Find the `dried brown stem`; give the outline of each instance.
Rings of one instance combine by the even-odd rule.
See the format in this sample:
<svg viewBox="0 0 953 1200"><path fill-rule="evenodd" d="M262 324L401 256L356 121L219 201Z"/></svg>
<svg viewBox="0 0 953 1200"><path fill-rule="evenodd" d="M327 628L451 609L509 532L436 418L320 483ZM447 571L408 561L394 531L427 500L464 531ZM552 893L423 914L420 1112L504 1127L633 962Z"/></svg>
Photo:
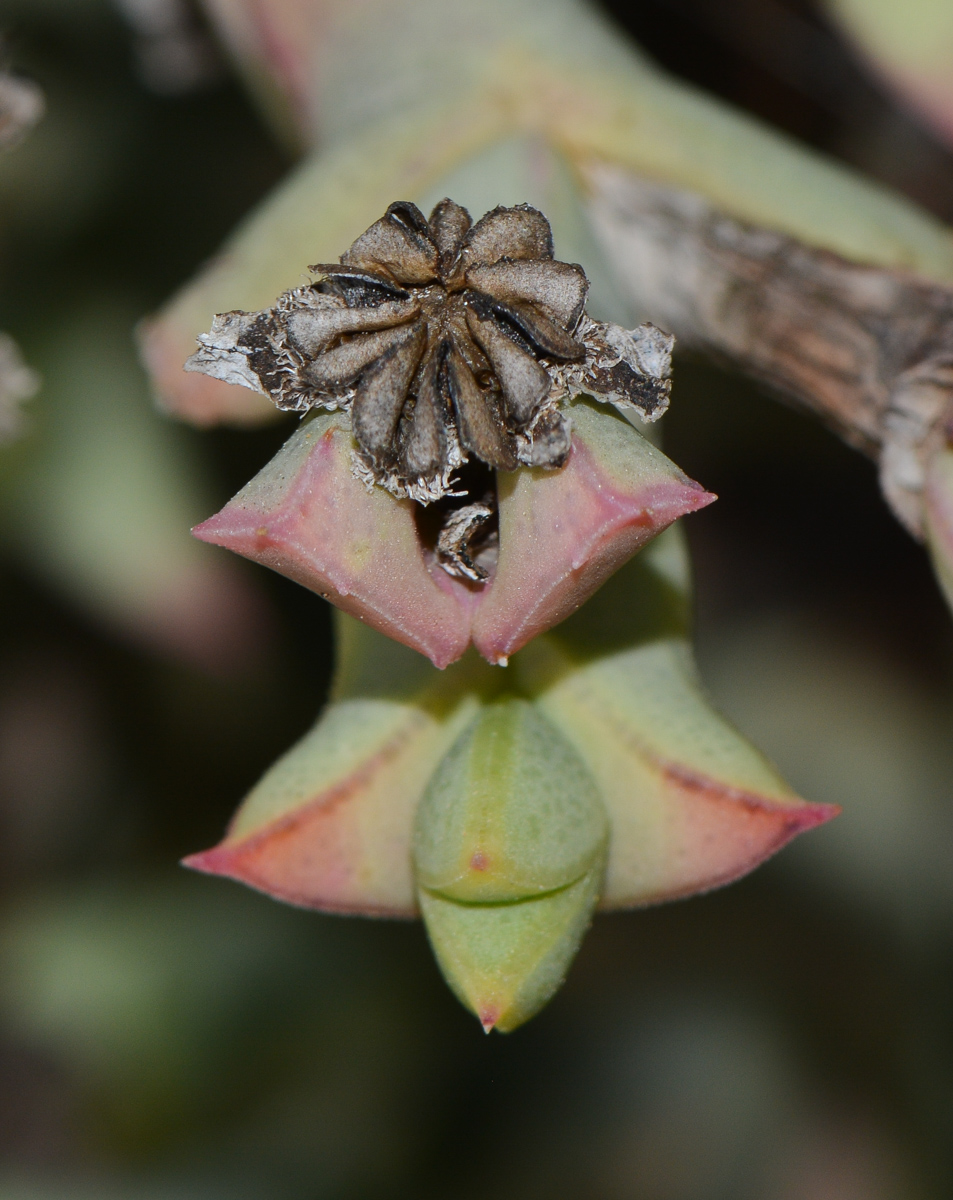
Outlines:
<svg viewBox="0 0 953 1200"><path fill-rule="evenodd" d="M661 186L603 163L588 168L594 223L641 315L672 331L679 340L756 378L780 396L810 410L854 446L879 461L883 491L897 516L916 537L922 535L921 498L925 464L943 438L953 408L953 290L902 271L860 265L771 230L744 225L716 210L697 194Z"/></svg>

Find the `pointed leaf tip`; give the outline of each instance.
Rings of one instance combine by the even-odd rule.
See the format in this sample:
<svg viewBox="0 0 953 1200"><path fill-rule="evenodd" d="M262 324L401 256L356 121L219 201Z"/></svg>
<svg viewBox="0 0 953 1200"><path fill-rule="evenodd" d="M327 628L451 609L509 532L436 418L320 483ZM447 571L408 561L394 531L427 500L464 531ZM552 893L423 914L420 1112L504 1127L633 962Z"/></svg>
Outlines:
<svg viewBox="0 0 953 1200"><path fill-rule="evenodd" d="M498 1022L500 1014L496 1008L485 1008L480 1010L478 1018L483 1028L485 1034L490 1034Z"/></svg>
<svg viewBox="0 0 953 1200"><path fill-rule="evenodd" d="M756 750L708 706L693 672L686 643L680 637L659 637L657 631L624 650L582 662L572 653L576 631L571 622L533 643L518 660L527 686L544 712L576 746L600 788L611 825L609 858L601 908L626 908L670 900L722 886L751 871L797 835L838 815L837 806L807 803L792 792ZM625 577L645 568L638 560L625 569L602 597L604 604L635 581ZM608 607L602 616L606 628L612 620Z"/></svg>
<svg viewBox="0 0 953 1200"><path fill-rule="evenodd" d="M221 845L188 857L183 864L192 869L231 878L294 905L326 911L401 917L416 915L411 842L413 819L425 787L447 749L471 719L478 703L476 689L491 669L474 659L443 675L410 650L339 613L338 670L333 699L312 729L268 770L241 805ZM373 696L366 695L367 676L373 677Z"/></svg>
<svg viewBox="0 0 953 1200"><path fill-rule="evenodd" d="M414 861L419 903L434 950L448 983L486 1029L513 1030L542 1008L562 981L590 919L604 871L608 828L598 789L576 750L531 702L513 697L504 697L485 704L447 752L428 785L415 817Z"/></svg>
<svg viewBox="0 0 953 1200"><path fill-rule="evenodd" d="M351 434L340 414L322 414L301 426L272 461L220 512L192 530L197 538L228 548L299 582L382 632L426 655L440 669L461 657L469 641L469 618L464 591L448 579L438 582L428 568L418 537L411 501L398 501L380 488L367 489L351 472Z"/></svg>
<svg viewBox="0 0 953 1200"><path fill-rule="evenodd" d="M463 904L419 890L419 900L431 944L446 981L463 1004L476 1015L485 1031L511 1032L541 1011L560 987L592 918L603 870L602 861L581 880L550 895L516 902L495 904Z"/></svg>
<svg viewBox="0 0 953 1200"><path fill-rule="evenodd" d="M710 504L717 498L687 476L624 420L582 397L570 406L573 426L572 451L567 465L557 472L523 471L500 478L500 555L497 573L474 612L472 637L478 650L488 661L501 664L533 638L568 617L632 556L677 519Z"/></svg>

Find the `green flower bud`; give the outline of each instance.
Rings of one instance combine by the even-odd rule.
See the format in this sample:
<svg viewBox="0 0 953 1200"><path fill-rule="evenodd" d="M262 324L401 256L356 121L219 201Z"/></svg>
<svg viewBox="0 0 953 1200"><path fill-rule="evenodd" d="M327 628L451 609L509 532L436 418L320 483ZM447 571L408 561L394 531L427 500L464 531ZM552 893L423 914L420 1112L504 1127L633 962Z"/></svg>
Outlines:
<svg viewBox="0 0 953 1200"><path fill-rule="evenodd" d="M417 811L414 834L414 862L419 902L437 958L447 979L464 1004L477 1014L486 1029L512 1030L537 1012L557 989L576 950L598 897L607 855L608 823L597 786L579 754L532 703L509 695L486 704L441 760Z"/></svg>

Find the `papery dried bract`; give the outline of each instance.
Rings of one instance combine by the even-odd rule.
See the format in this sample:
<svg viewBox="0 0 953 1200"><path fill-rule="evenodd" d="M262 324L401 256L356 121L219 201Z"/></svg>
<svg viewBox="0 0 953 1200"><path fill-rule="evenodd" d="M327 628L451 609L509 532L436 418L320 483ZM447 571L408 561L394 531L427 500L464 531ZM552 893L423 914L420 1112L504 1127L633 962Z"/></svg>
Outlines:
<svg viewBox="0 0 953 1200"><path fill-rule="evenodd" d="M396 500L381 489L369 489L352 474L352 443L346 420L339 414L322 414L298 429L279 454L218 514L193 530L199 538L228 548L288 576L385 633L425 654L441 667L459 658L469 642L469 613L449 578L439 587L425 561L416 530L412 503Z"/></svg>

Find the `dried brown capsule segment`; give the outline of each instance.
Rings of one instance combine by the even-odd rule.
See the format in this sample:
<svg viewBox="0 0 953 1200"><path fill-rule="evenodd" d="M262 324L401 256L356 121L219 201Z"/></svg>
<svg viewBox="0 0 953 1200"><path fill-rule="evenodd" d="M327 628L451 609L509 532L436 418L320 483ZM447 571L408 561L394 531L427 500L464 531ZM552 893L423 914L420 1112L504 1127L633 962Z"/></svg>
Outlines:
<svg viewBox="0 0 953 1200"><path fill-rule="evenodd" d="M552 259L554 252L551 228L545 216L530 205L519 205L511 208L499 207L488 213L473 226L466 238L462 253L464 265L467 270L476 265L496 263L502 259Z"/></svg>
<svg viewBox="0 0 953 1200"><path fill-rule="evenodd" d="M451 346L446 359L447 379L463 447L472 452L492 468L511 471L517 467L518 461L514 442L501 419L497 397L493 394L481 390L471 370L459 350Z"/></svg>
<svg viewBox="0 0 953 1200"><path fill-rule="evenodd" d="M410 340L406 327L400 326L368 334L364 337L348 340L322 354L303 368L301 373L309 386L320 392L326 392L354 384L369 367L392 349L402 346L415 337L422 338L423 326L418 323L411 327Z"/></svg>
<svg viewBox="0 0 953 1200"><path fill-rule="evenodd" d="M466 275L467 284L479 292L487 294L506 303L528 302L540 309L553 321L571 331L576 328L584 308L589 286L585 273L579 265L544 259L516 261L505 259L494 263L479 264L468 268Z"/></svg>
<svg viewBox="0 0 953 1200"><path fill-rule="evenodd" d="M351 248L341 257L341 263L371 271L384 269L398 283L418 287L436 280L438 271L438 250L430 235L426 221L415 206L403 201L390 206L386 215L374 224L352 244Z"/></svg>
<svg viewBox="0 0 953 1200"><path fill-rule="evenodd" d="M411 300L378 304L374 307L310 306L293 309L286 314L283 324L290 342L304 355L313 356L320 354L332 346L344 335L388 329L410 320L419 315L419 306ZM242 339L242 344L252 346L251 334Z"/></svg>
<svg viewBox="0 0 953 1200"><path fill-rule="evenodd" d="M453 267L462 247L463 241L472 224L472 220L467 210L447 197L436 205L430 216L429 223L430 232L441 257L441 274L445 276Z"/></svg>
<svg viewBox="0 0 953 1200"><path fill-rule="evenodd" d="M530 352L519 345L490 318L483 319L473 311L468 316L468 324L472 334L489 359L502 388L507 413L517 428L525 428L531 423L539 407L549 394L552 384L550 376Z"/></svg>
<svg viewBox="0 0 953 1200"><path fill-rule="evenodd" d="M402 474L409 479L430 479L438 477L451 466L450 443L450 422L448 408L441 385L445 345L427 357L419 374L414 402L405 411L402 425L400 463Z"/></svg>
<svg viewBox="0 0 953 1200"><path fill-rule="evenodd" d="M519 332L535 352L545 357L566 361L582 360L587 352L585 346L550 319L539 309L529 302L517 300L507 303L475 293L471 300L471 306L481 318L496 316L513 329Z"/></svg>
<svg viewBox="0 0 953 1200"><path fill-rule="evenodd" d="M314 264L307 268L318 280L311 288L316 304L319 297L333 297L335 301L351 308L373 308L383 304L410 299L410 292L393 281L384 277L378 272L372 272L356 267L349 267L338 264Z"/></svg>
<svg viewBox="0 0 953 1200"><path fill-rule="evenodd" d="M551 229L544 215L529 205L495 208L474 224L465 208L444 198L426 218L414 204L399 200L333 264L318 265L314 284L286 292L272 308L256 314L234 313L219 316L186 367L261 391L285 410L302 411L315 407L349 410L357 449L355 471L365 481L426 504L458 491L457 470L470 459L480 459L490 470L513 470L520 464L558 469L569 455L571 428L559 405L583 391L654 420L667 406L670 338L647 325L633 331L591 321L583 311L589 285L582 267L554 259Z"/></svg>
<svg viewBox="0 0 953 1200"><path fill-rule="evenodd" d="M368 368L352 403L351 413L354 436L373 466L379 470L392 467L396 458L395 448L397 431L410 383L416 373L426 345L426 331L421 323L401 332L397 341Z"/></svg>

